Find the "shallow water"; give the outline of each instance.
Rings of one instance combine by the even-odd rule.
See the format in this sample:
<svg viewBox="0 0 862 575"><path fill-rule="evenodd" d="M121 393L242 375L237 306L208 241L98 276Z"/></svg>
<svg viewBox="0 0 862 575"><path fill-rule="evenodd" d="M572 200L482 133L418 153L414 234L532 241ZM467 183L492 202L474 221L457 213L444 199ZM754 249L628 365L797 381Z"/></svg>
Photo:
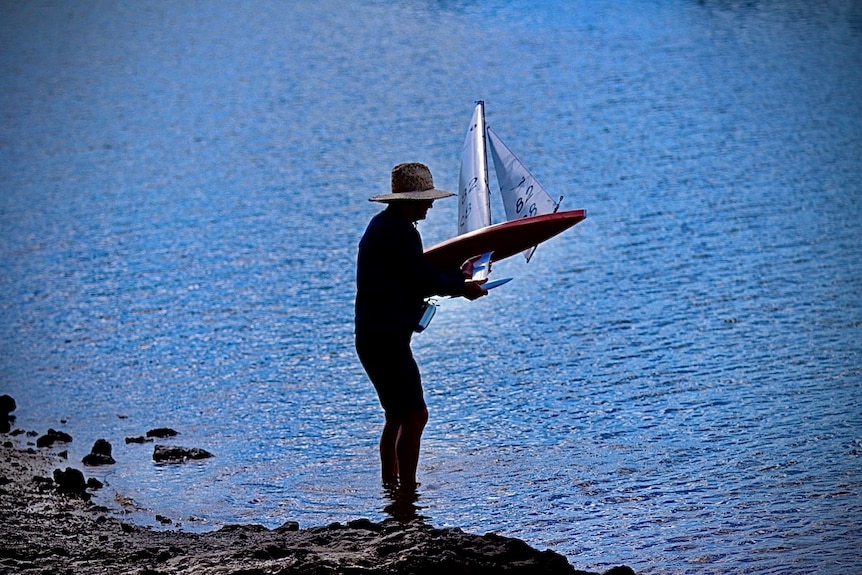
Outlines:
<svg viewBox="0 0 862 575"><path fill-rule="evenodd" d="M354 248L375 208L365 198L387 188L390 166L407 159L428 162L442 188L457 188L458 153L475 99L486 99L488 121L567 208L587 208L588 220L541 247L529 265L517 258L496 264L494 274L517 279L478 302L446 301L428 331L414 339L431 413L420 469L419 511L434 525L503 533L563 552L578 568L597 570L623 562L644 573L844 573L859 569L862 505L862 361L862 233L862 11L851 3L685 3L582 5L564 2L356 2L134 5L30 3L0 7L0 190L0 390L17 398L19 424L29 429L64 428L74 436L69 461L79 461L97 437L111 440L118 465L100 472L108 482L103 499L121 492L142 508L133 518L148 524L156 511L196 530L231 522L323 524L360 517L386 517L375 456L380 410L351 347ZM125 445L122 439L165 424L182 432L176 443L209 449L217 458L184 466L154 466L151 445ZM455 203L439 202L420 227L428 245L455 233Z"/></svg>

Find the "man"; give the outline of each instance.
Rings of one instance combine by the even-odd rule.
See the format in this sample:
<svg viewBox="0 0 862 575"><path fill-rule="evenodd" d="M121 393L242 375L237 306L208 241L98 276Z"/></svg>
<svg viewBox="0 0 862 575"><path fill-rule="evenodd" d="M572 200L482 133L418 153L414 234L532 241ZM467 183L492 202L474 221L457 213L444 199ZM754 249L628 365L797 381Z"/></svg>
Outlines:
<svg viewBox="0 0 862 575"><path fill-rule="evenodd" d="M399 485L402 489L415 490L421 436L428 418L419 372L410 347L410 340L422 313L425 298L435 295L464 296L472 301L488 293L479 282L467 281L472 275L472 262L467 262L459 269L437 271L425 258L416 223L425 218L434 200L456 195L435 188L429 168L419 163L406 163L394 166L391 176L391 193L374 196L369 200L386 204L386 208L371 220L359 244L355 314L356 349L361 362L374 386L385 413L385 423L379 444L383 484L388 487Z"/></svg>

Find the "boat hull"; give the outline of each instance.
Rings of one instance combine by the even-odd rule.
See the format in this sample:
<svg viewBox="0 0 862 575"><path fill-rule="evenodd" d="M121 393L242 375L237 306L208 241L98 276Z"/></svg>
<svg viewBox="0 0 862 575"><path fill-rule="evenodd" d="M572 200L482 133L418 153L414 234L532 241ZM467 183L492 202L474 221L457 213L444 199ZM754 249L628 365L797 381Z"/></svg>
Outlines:
<svg viewBox="0 0 862 575"><path fill-rule="evenodd" d="M473 257L492 251L492 261L499 261L520 253L557 235L577 224L586 217L585 210L571 210L514 220L478 229L455 237L425 249L425 255L435 268L442 270L460 266L463 262Z"/></svg>

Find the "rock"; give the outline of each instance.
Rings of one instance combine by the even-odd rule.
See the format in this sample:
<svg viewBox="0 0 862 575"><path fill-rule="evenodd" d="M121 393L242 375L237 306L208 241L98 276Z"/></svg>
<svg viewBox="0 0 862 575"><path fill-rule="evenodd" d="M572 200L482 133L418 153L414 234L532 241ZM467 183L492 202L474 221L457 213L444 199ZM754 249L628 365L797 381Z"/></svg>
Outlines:
<svg viewBox="0 0 862 575"><path fill-rule="evenodd" d="M8 433L11 429L11 425L16 417L9 414L17 408L15 400L10 396L5 394L0 396L0 433Z"/></svg>
<svg viewBox="0 0 862 575"><path fill-rule="evenodd" d="M86 484L88 489L96 490L100 489L105 485L100 481L93 477L88 478Z"/></svg>
<svg viewBox="0 0 862 575"><path fill-rule="evenodd" d="M40 492L44 492L55 487L55 481L49 477L35 476L31 479L33 483Z"/></svg>
<svg viewBox="0 0 862 575"><path fill-rule="evenodd" d="M355 529L362 529L370 531L378 532L382 531L383 528L381 524L375 523L370 520L365 518L362 518L347 522L347 527Z"/></svg>
<svg viewBox="0 0 862 575"><path fill-rule="evenodd" d="M102 439L98 439L94 444L91 450L92 454L111 456L112 452L112 447L110 443L106 440Z"/></svg>
<svg viewBox="0 0 862 575"><path fill-rule="evenodd" d="M112 449L111 443L103 439L99 439L94 444L90 453L81 460L86 465L90 466L109 465L117 463L111 455Z"/></svg>
<svg viewBox="0 0 862 575"><path fill-rule="evenodd" d="M51 429L49 429L47 433L39 437L36 443L37 447L51 447L54 443L59 442L65 443L72 442L72 437L68 434L64 432Z"/></svg>
<svg viewBox="0 0 862 575"><path fill-rule="evenodd" d="M178 432L170 428L163 427L165 428L158 428L147 431L146 436L149 437L162 438L178 436Z"/></svg>
<svg viewBox="0 0 862 575"><path fill-rule="evenodd" d="M58 492L79 497L83 499L89 499L90 495L86 491L86 483L83 473L79 470L67 466L65 471L58 469L54 470L53 474L54 480L57 485Z"/></svg>
<svg viewBox="0 0 862 575"><path fill-rule="evenodd" d="M16 410L17 405L14 399L10 395L4 394L0 396L0 417L8 416L11 412Z"/></svg>
<svg viewBox="0 0 862 575"><path fill-rule="evenodd" d="M205 450L198 448L188 448L176 446L157 445L154 447L153 460L157 462L180 463L191 460L203 459L213 457L213 454Z"/></svg>
<svg viewBox="0 0 862 575"><path fill-rule="evenodd" d="M125 443L128 444L135 443L142 444L147 442L151 442L154 440L151 438L147 438L143 436L138 436L134 437L125 437Z"/></svg>
<svg viewBox="0 0 862 575"><path fill-rule="evenodd" d="M93 466L112 465L116 463L116 462L111 456L107 456L102 454L98 454L90 453L82 458L82 464L89 466Z"/></svg>
<svg viewBox="0 0 862 575"><path fill-rule="evenodd" d="M139 531L139 528L133 525L132 525L125 523L121 523L120 525L122 533L134 533Z"/></svg>
<svg viewBox="0 0 862 575"><path fill-rule="evenodd" d="M287 521L277 528L275 532L281 532L298 531L300 527L299 523L295 521Z"/></svg>

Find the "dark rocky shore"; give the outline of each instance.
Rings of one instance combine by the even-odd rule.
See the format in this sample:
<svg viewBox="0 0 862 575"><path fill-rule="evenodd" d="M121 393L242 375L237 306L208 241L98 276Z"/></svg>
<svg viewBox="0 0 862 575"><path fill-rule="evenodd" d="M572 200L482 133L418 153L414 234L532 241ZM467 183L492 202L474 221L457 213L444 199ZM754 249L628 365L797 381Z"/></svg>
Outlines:
<svg viewBox="0 0 862 575"><path fill-rule="evenodd" d="M506 573L531 574L585 574L573 568L564 557L552 551L538 551L522 541L493 534L471 535L457 529L437 529L419 520L403 522L392 519L377 523L366 520L301 529L292 521L275 530L253 525L227 526L210 534L154 530L127 524L107 509L90 503L88 490L98 489L100 484L46 449L36 447L32 435L20 432L11 436L6 429L0 437L0 573L41 574L134 574L138 575L219 574L429 574L444 573L448 575ZM627 566L608 570L607 575L634 574Z"/></svg>

